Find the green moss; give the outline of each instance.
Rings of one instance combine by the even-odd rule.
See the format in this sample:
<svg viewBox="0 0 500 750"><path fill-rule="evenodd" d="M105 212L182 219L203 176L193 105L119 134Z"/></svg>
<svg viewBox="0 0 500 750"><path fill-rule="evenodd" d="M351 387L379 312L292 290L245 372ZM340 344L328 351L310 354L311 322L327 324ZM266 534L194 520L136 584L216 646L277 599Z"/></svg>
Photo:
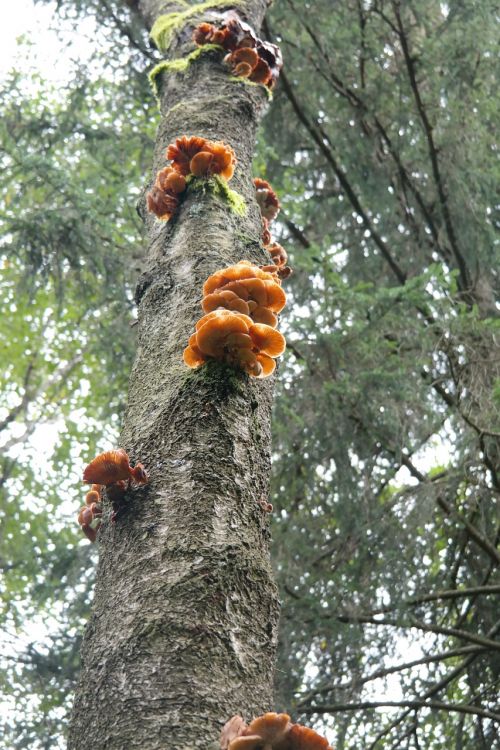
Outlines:
<svg viewBox="0 0 500 750"><path fill-rule="evenodd" d="M156 78L163 72L175 73L178 72L184 72L189 66L193 62L201 56L210 52L224 50L220 45L208 44L193 50L188 56L181 58L177 58L173 60L164 60L159 63L149 72L148 76L155 98L159 103L159 92Z"/></svg>
<svg viewBox="0 0 500 750"><path fill-rule="evenodd" d="M187 20L194 16L202 14L207 10L225 6L228 7L240 4L242 0L204 0L206 1L188 7L183 11L179 11L161 15L157 18L150 31L150 37L160 51L165 52L169 47L172 41L174 34L182 28Z"/></svg>
<svg viewBox="0 0 500 750"><path fill-rule="evenodd" d="M230 189L226 180L219 175L215 175L209 178L201 178L190 175L187 179L188 186L192 189L215 195L222 199L226 203L228 204L231 211L239 216L245 216L247 209L246 204L242 196L234 190Z"/></svg>
<svg viewBox="0 0 500 750"><path fill-rule="evenodd" d="M241 83L249 86L258 87L264 89L270 101L273 99L273 93L269 87L262 84L251 81L248 78L235 76L229 76L229 81L236 83Z"/></svg>

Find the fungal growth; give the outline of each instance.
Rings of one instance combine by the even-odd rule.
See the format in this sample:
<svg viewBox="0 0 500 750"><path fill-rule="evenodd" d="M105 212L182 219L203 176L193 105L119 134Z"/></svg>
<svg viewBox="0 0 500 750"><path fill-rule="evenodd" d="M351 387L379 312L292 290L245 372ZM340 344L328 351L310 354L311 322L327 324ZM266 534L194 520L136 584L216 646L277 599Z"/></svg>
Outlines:
<svg viewBox="0 0 500 750"><path fill-rule="evenodd" d="M283 63L280 48L276 45L264 41L258 38L251 26L243 21L234 13L230 12L222 15L219 25L215 25L208 23L202 23L194 30L193 40L199 47L209 44L218 45L228 52L224 60L234 76L244 78L254 83L261 84L271 89L275 86Z"/></svg>
<svg viewBox="0 0 500 750"><path fill-rule="evenodd" d="M85 504L80 510L77 519L84 533L91 542L95 542L101 522L103 508L102 503L105 493L113 508L111 520L115 522L117 515L123 506L126 492L133 485L143 485L148 483L148 476L142 464L138 462L133 468L130 464L128 454L122 449L116 449L99 454L84 470L83 481L92 485L90 491L86 493Z"/></svg>
<svg viewBox="0 0 500 750"><path fill-rule="evenodd" d="M228 145L221 142L211 141L199 136L182 136L173 143L169 145L166 151L166 157L171 163L157 173L155 184L147 196L147 204L148 210L156 215L160 220L168 221L177 210L181 198L193 178L213 178L217 180L220 188L218 192L224 195L231 194L227 196L229 200L241 197L227 188L227 182L233 176L236 163L236 159L233 149Z"/></svg>
<svg viewBox="0 0 500 750"><path fill-rule="evenodd" d="M270 254L274 265L262 266L261 268L265 271L275 272L280 279L285 279L292 274L292 269L286 265L288 258L286 251L279 243L273 242L270 230L270 224L276 217L280 210L280 204L277 195L267 180L255 177L254 182L257 201L261 212L263 229L262 230L262 242L264 246Z"/></svg>
<svg viewBox="0 0 500 750"><path fill-rule="evenodd" d="M291 723L289 715L270 712L255 718L248 726L240 716L234 716L227 722L222 731L220 739L221 750L332 750L327 740L312 729L299 724Z"/></svg>

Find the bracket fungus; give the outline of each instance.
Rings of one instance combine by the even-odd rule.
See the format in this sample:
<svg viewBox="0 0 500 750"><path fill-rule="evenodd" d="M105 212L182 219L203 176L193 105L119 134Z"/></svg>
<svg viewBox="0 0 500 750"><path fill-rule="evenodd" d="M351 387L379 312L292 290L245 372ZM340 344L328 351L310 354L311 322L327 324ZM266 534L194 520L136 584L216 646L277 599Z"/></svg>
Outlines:
<svg viewBox="0 0 500 750"><path fill-rule="evenodd" d="M274 87L279 75L283 63L280 48L276 45L260 40L250 25L244 22L232 11L221 16L220 26L208 23L203 23L196 27L193 33L193 41L199 46L210 44L220 46L229 53L223 60L230 68L233 75L237 77L247 78L250 82L261 84L270 89Z"/></svg>
<svg viewBox="0 0 500 750"><path fill-rule="evenodd" d="M80 508L77 518L77 520L81 527L83 532L91 542L95 542L98 530L101 524L102 510L101 497L102 487L97 484L93 484L91 490L86 494L84 506Z"/></svg>
<svg viewBox="0 0 500 750"><path fill-rule="evenodd" d="M100 454L88 464L83 473L83 482L108 486L122 480L128 480L138 484L145 484L149 481L143 465L138 462L134 468L129 464L129 457L125 450L120 448L115 450L107 451Z"/></svg>
<svg viewBox="0 0 500 750"><path fill-rule="evenodd" d="M312 729L299 724L291 723L289 714L281 714L270 712L255 718L248 726L240 716L233 716L226 724L221 732L220 743L221 750L332 750L327 740Z"/></svg>
<svg viewBox="0 0 500 750"><path fill-rule="evenodd" d="M230 146L221 142L211 141L199 136L181 136L168 146L165 157L172 162L157 173L154 185L147 196L147 208L161 220L168 221L176 211L180 202L180 197L186 190L191 178L214 178L216 192L224 196L234 210L241 209L240 203L244 203L242 197L228 188L227 181L232 178L236 164L235 153Z"/></svg>
<svg viewBox="0 0 500 750"><path fill-rule="evenodd" d="M202 305L204 312L209 312L219 307L237 311L250 316L255 323L263 323L276 328L278 321L276 314L283 309L286 303L286 293L281 289L280 280L274 266L268 266L265 270L246 261L241 261L234 265L216 272L210 276L204 284Z"/></svg>
<svg viewBox="0 0 500 750"><path fill-rule="evenodd" d="M275 219L279 212L280 208L280 204L277 196L270 184L266 180L259 178L255 178L254 183L256 191L257 202L258 202L263 218L267 219L269 222Z"/></svg>
<svg viewBox="0 0 500 750"><path fill-rule="evenodd" d="M171 167L167 166L158 172L156 178L154 186L147 195L147 206L149 211L153 213L161 220L168 221L176 211L179 204L179 195L185 191L186 187L186 181L184 177Z"/></svg>
<svg viewBox="0 0 500 750"><path fill-rule="evenodd" d="M105 493L113 508L112 521L116 519L117 514L122 506L125 495L131 484L138 485L148 484L148 476L142 464L138 462L133 468L130 464L128 455L122 448L105 452L99 455L88 464L84 471L83 481L92 485L85 498L85 505L80 509L77 520L86 536L91 542L95 542L98 530L101 524L103 495Z"/></svg>
<svg viewBox="0 0 500 750"><path fill-rule="evenodd" d="M261 211L262 221L262 242L264 246L270 254L275 268L271 265L260 266L263 271L276 273L280 280L288 278L292 273L292 269L286 265L288 257L286 251L279 243L273 242L269 227L271 222L275 219L280 210L280 204L277 195L269 183L265 180L261 178L255 178L254 183L256 191L257 202Z"/></svg>
<svg viewBox="0 0 500 750"><path fill-rule="evenodd" d="M197 322L195 333L190 337L188 345L183 354L184 363L194 369L210 359L220 360L255 377L263 378L271 374L275 368L275 358L282 354L286 346L284 336L269 325L255 323L248 315L218 308L205 315Z"/></svg>

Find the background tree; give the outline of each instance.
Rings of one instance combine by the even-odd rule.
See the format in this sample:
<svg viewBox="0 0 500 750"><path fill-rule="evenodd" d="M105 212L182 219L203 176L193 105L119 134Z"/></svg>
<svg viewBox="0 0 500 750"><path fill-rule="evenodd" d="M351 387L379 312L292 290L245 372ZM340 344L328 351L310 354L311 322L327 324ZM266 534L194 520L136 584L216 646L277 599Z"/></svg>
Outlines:
<svg viewBox="0 0 500 750"><path fill-rule="evenodd" d="M332 737L338 748L444 747L489 748L498 740L498 432L498 281L493 218L493 3L462 3L449 8L430 0L424 2L316 3L304 14L302 4L281 1L270 10L269 29L284 47L286 69L260 137L254 172L272 180L282 199L281 234L295 268L287 322L289 346L274 417L274 558L283 600L278 675L279 707L332 724ZM59 498L66 484L29 475L28 454L24 449L3 488L11 500L2 550L10 628L61 598L61 570L73 559L75 575L63 581L69 602L86 601L80 575L88 547L75 547L71 530L47 520L42 500L53 487ZM22 683L27 707L37 694L47 697L10 735L16 747L56 746L55 732L43 729L42 715L61 723L61 695L73 673L75 631L69 628L67 641L55 636L53 650L27 651L9 672L9 684L17 700ZM67 3L61 11L97 14L111 49L120 39L128 70L143 69L155 54L121 5ZM98 440L108 415L99 374L82 413L93 419L84 439ZM30 487L42 510L36 517L40 555L25 556ZM133 86L120 88L131 123L139 107L152 108L138 76ZM22 402L27 361L3 388L10 410ZM58 477L69 475L79 445L76 435L59 450ZM126 148L148 128L128 131L125 121L108 148ZM16 295L26 255L6 268ZM67 606L58 621L79 623L84 611ZM38 132L41 117L24 112L27 132ZM93 282L110 292L114 273L106 280L101 268ZM105 334L111 316L103 315L99 327L105 341L127 340ZM92 372L100 373L109 350L101 346ZM139 185L148 167L148 156L129 184ZM115 206L127 182L116 181ZM131 247L139 229L123 231ZM56 244L37 242L45 257ZM38 397L45 414L50 414L50 399ZM25 216L10 206L7 216ZM378 703L406 704L378 709ZM15 250L6 231L9 255ZM17 160L22 150L10 146ZM25 422L22 410L13 418Z"/></svg>

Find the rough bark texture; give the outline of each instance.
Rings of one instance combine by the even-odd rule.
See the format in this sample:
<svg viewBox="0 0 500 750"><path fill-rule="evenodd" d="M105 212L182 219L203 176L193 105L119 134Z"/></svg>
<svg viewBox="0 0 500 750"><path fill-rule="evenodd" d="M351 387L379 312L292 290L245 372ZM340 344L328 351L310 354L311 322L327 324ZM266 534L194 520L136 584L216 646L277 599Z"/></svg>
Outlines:
<svg viewBox="0 0 500 750"><path fill-rule="evenodd" d="M270 708L279 602L270 567L268 521L257 501L268 494L272 381L253 380L216 362L191 372L182 362L182 351L199 315L202 284L211 272L244 258L267 263L260 245L261 224L252 184L251 163L258 119L268 101L264 89L233 82L217 56L203 56L183 73L162 77L162 109L153 174L165 164L164 152L167 144L180 135L201 135L231 144L239 162L230 186L242 193L248 205L248 216L238 218L220 198L198 192L189 194L176 217L168 225L147 217L150 233L149 265L138 286L139 318L137 355L130 381L128 408L121 443L134 461L142 460L150 474L150 485L131 492L126 511L113 525L107 519L99 533L100 557L93 613L87 628L82 651L82 671L70 731L69 750L105 750L216 748L221 725L236 711L248 718ZM259 29L267 3L262 0L247 0L237 10ZM190 39L193 26L208 16L195 17L174 41L173 57L185 55L193 48ZM180 9L174 4L142 1L140 8L149 27L158 13Z"/></svg>

